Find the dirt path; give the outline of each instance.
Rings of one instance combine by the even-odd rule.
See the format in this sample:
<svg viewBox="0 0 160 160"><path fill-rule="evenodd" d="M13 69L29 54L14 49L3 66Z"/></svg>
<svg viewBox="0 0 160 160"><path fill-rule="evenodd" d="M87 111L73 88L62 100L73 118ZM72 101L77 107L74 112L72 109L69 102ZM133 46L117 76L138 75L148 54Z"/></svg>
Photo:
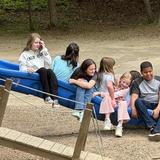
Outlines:
<svg viewBox="0 0 160 160"><path fill-rule="evenodd" d="M159 66L160 58L159 54L160 52L160 35L159 28L150 26L151 27L123 28L113 28L103 32L91 32L65 33L54 32L52 33L41 33L51 53L52 57L59 54L64 53L66 47L69 43L74 41L78 43L80 47L80 62L86 58L93 58L98 66L100 59L104 56L110 56L116 59L116 64L115 71L118 76L124 72L134 69L139 70L139 64L144 60L148 60L152 62L155 70L156 75L160 73ZM27 133L38 136L68 145L74 147L79 129L79 124L71 115L69 110L65 108L53 109L49 106L46 106L41 99L31 96L15 93L13 93L30 102L34 102L34 106L25 103L18 100L12 94L10 96L5 117L3 122L3 126L15 129ZM114 136L114 132L103 132L103 123L99 121L99 126L102 131L101 135L103 142L105 155L113 159L127 160L125 159L133 160L137 159L140 160L144 159L149 160L153 158L160 157L160 152L159 154L160 147L159 143L148 141L147 137L148 131L141 129L125 129L123 138L117 138ZM0 37L0 53L1 59L16 61L27 40L26 35L2 34ZM0 147L0 160L37 160L42 158L18 151L9 149L4 147ZM90 129L86 146L86 150L96 153L99 153L99 149L94 127L92 123Z"/></svg>

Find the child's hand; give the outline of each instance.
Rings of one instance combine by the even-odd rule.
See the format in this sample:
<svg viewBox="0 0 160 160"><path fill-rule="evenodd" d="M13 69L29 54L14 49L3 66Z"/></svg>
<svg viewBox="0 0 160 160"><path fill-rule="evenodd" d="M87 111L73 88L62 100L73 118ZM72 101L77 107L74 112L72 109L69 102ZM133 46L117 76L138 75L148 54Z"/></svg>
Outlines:
<svg viewBox="0 0 160 160"><path fill-rule="evenodd" d="M35 72L34 68L31 67L27 69L27 72L30 73L30 74Z"/></svg>
<svg viewBox="0 0 160 160"><path fill-rule="evenodd" d="M93 97L98 96L100 96L100 92L94 92L93 95Z"/></svg>
<svg viewBox="0 0 160 160"><path fill-rule="evenodd" d="M72 84L74 83L75 79L69 79L69 83Z"/></svg>
<svg viewBox="0 0 160 160"><path fill-rule="evenodd" d="M136 118L138 118L138 113L135 107L133 109L132 107L131 117Z"/></svg>
<svg viewBox="0 0 160 160"><path fill-rule="evenodd" d="M40 47L41 49L45 48L45 44L44 41L40 41Z"/></svg>
<svg viewBox="0 0 160 160"><path fill-rule="evenodd" d="M157 108L153 110L153 118L155 119L159 118L160 111L159 108Z"/></svg>

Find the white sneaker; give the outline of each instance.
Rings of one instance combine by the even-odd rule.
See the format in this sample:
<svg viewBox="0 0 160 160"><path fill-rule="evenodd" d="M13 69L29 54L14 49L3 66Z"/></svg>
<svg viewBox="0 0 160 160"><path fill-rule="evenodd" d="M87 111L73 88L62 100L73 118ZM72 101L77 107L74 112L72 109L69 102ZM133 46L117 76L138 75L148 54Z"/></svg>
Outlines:
<svg viewBox="0 0 160 160"><path fill-rule="evenodd" d="M120 137L122 137L123 127L121 126L117 126L115 132L115 136Z"/></svg>
<svg viewBox="0 0 160 160"><path fill-rule="evenodd" d="M79 123L80 122L81 123L83 119L84 113L83 109L80 113Z"/></svg>
<svg viewBox="0 0 160 160"><path fill-rule="evenodd" d="M60 106L57 99L55 99L54 101L53 99L52 107L55 108L59 108Z"/></svg>
<svg viewBox="0 0 160 160"><path fill-rule="evenodd" d="M104 125L104 130L113 130L113 126L111 122L109 120L105 120Z"/></svg>
<svg viewBox="0 0 160 160"><path fill-rule="evenodd" d="M80 120L80 116L81 112L80 110L74 110L72 114L72 116L76 117L79 121Z"/></svg>
<svg viewBox="0 0 160 160"><path fill-rule="evenodd" d="M46 97L44 101L45 101L46 104L53 104L55 102L50 98L52 97Z"/></svg>

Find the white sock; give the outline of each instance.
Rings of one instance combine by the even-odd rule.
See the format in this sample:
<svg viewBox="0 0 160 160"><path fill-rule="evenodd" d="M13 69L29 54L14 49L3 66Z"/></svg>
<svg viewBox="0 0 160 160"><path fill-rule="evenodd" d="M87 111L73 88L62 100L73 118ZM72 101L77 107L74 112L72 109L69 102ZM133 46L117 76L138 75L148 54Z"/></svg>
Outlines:
<svg viewBox="0 0 160 160"><path fill-rule="evenodd" d="M122 127L122 123L123 122L119 121L117 127Z"/></svg>
<svg viewBox="0 0 160 160"><path fill-rule="evenodd" d="M110 119L111 118L105 118L105 121L111 122Z"/></svg>

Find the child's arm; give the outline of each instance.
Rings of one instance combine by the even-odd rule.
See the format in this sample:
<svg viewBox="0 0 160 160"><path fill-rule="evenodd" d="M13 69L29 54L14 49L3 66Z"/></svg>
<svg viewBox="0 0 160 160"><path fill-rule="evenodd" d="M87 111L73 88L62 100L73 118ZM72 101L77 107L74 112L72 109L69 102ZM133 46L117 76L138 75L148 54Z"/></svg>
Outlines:
<svg viewBox="0 0 160 160"><path fill-rule="evenodd" d="M129 91L129 88L124 89L122 91L122 89L115 92L114 93L114 97L116 98L120 97L124 97L124 99L127 95Z"/></svg>
<svg viewBox="0 0 160 160"><path fill-rule="evenodd" d="M110 80L107 84L108 91L110 96L112 100L112 106L115 106L116 104L115 98L114 95L114 88L112 80L111 82Z"/></svg>
<svg viewBox="0 0 160 160"><path fill-rule="evenodd" d="M119 84L119 79L115 79L115 88L118 88Z"/></svg>
<svg viewBox="0 0 160 160"><path fill-rule="evenodd" d="M106 93L104 92L94 92L93 95L94 98L96 96L105 97Z"/></svg>
<svg viewBox="0 0 160 160"><path fill-rule="evenodd" d="M153 110L153 116L155 119L159 118L160 108L160 91L159 94L159 98L157 107Z"/></svg>
<svg viewBox="0 0 160 160"><path fill-rule="evenodd" d="M135 102L138 97L138 94L134 93L132 93L131 96L131 105L132 113L132 117L137 118L138 118L138 114L137 110L135 106Z"/></svg>

